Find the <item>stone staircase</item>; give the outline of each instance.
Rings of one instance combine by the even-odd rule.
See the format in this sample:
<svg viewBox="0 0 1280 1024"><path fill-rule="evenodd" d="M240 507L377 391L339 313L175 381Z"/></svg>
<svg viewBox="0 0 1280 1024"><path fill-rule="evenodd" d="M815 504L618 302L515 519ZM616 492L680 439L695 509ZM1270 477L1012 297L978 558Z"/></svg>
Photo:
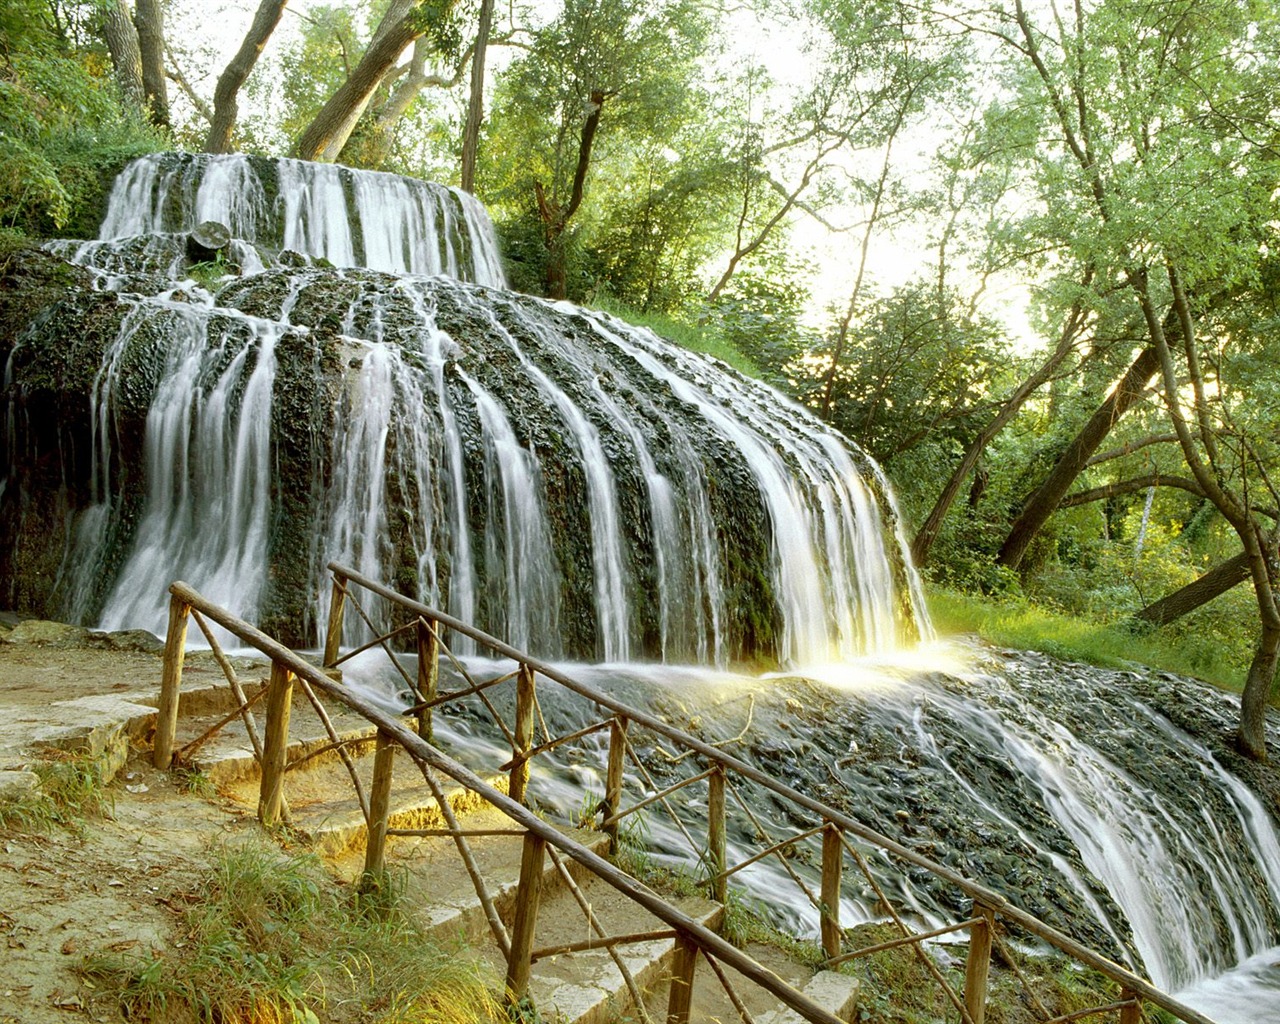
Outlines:
<svg viewBox="0 0 1280 1024"><path fill-rule="evenodd" d="M547 1024L621 1024L664 1020L675 940L667 935L607 948L563 950L583 946L598 935L632 935L668 931L666 925L574 861L552 854L546 859L534 949L553 951L534 960L528 997ZM366 826L355 798L351 775L306 696L294 691L288 760L299 764L285 776L291 826L348 882L358 883L363 872ZM446 836L393 836L387 843L387 870L401 902L430 934L446 944L463 941L490 963L498 984L507 964L454 839ZM466 841L496 911L509 933L515 916L523 839L502 812L455 786L444 791L463 831L514 833L474 835ZM252 813L257 805L260 774L246 728L235 718L182 761L214 784L220 795ZM852 1018L857 998L856 980L846 975L809 969L770 945L754 944L747 952L845 1021ZM391 829L442 830L446 821L421 774L398 746L393 757ZM218 685L183 690L177 749L223 719L235 707L229 689ZM325 712L368 793L375 732L363 718L328 700ZM690 1020L734 1022L743 1018L701 960ZM802 1020L758 987L723 966L755 1024L788 1024ZM723 924L723 907L698 895L664 895L686 914L714 931ZM592 829L565 829L565 834L602 856L608 852L608 837ZM245 689L251 697L260 684L246 676ZM506 776L486 781L504 789Z"/></svg>

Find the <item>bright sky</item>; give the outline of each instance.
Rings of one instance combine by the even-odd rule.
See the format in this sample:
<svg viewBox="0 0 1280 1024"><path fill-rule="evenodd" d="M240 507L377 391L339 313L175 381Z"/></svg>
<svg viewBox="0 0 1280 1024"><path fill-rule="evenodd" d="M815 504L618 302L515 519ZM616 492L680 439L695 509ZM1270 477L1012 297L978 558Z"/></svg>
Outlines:
<svg viewBox="0 0 1280 1024"><path fill-rule="evenodd" d="M257 7L253 0L215 0L208 4L192 0L173 0L169 8L169 36L189 53L181 60L194 88L206 98L211 96L215 79L239 45ZM814 263L812 319L823 320L827 306L845 307L857 270L862 234L860 226L836 235L810 217L796 219L791 240ZM722 60L737 67L749 62L761 64L781 88L802 85L809 70L801 28L762 22L752 13L742 8L729 16L736 23L720 37L733 40L732 49ZM924 225L901 225L877 229L872 238L866 285L883 292L903 284L924 270L929 258ZM1027 318L1027 290L1017 282L992 281L984 304L990 314L1006 323L1011 333L1029 346L1036 343ZM279 53L282 45L295 38L308 11L323 4L323 0L293 0L269 45L269 53ZM928 129L921 129L899 141L897 152L907 154L906 167L916 164L925 175L935 138ZM831 214L831 222L856 225L865 214L854 207ZM494 53L493 64L499 66L507 55L501 50ZM172 102L186 104L174 88ZM878 152L869 158L878 166Z"/></svg>

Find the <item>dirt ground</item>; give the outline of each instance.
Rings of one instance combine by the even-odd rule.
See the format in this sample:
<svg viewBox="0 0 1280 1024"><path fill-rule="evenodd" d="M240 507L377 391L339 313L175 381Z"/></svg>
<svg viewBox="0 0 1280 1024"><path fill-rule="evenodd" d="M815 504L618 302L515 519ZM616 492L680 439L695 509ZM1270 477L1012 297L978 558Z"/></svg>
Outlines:
<svg viewBox="0 0 1280 1024"><path fill-rule="evenodd" d="M215 850L256 828L244 811L180 791L168 773L153 770L138 750L129 750L127 762L106 790L112 807L106 816L87 815L73 829L56 825L41 831L0 827L0 1024L67 1024L72 1020L119 1021L116 1005L79 976L76 969L89 957L103 953L142 953L183 941L178 925L183 907L200 896L197 888ZM0 775L40 760L40 743L84 714L84 699L126 695L141 704L158 691L161 663L157 652L83 647L83 636L42 642L8 642L0 630Z"/></svg>

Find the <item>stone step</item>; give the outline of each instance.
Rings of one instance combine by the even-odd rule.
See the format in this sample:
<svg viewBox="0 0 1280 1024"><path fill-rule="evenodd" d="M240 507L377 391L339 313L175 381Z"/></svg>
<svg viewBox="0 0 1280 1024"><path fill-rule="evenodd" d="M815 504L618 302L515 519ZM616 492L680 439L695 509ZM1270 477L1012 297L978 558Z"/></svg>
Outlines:
<svg viewBox="0 0 1280 1024"><path fill-rule="evenodd" d="M852 1021L858 1008L859 982L856 978L835 971L825 970L816 973L802 989L803 993L816 1003L843 1020ZM797 1012L789 1008L780 1008L755 1019L758 1024L805 1024L804 1018Z"/></svg>
<svg viewBox="0 0 1280 1024"><path fill-rule="evenodd" d="M572 1024L612 1024L635 1019L635 1002L619 968L608 950L598 949L548 957L534 962L530 980L529 996L544 1020L563 1020ZM667 930L665 924L594 876L583 887L583 894L606 935ZM585 941L596 936L572 893L564 890L543 904L535 937L535 950ZM616 947L617 954L643 998L660 986L665 988L676 950L673 938L661 938ZM695 895L670 900L683 912L709 929L719 931L724 910L717 904ZM656 1019L665 1019L665 1006Z"/></svg>

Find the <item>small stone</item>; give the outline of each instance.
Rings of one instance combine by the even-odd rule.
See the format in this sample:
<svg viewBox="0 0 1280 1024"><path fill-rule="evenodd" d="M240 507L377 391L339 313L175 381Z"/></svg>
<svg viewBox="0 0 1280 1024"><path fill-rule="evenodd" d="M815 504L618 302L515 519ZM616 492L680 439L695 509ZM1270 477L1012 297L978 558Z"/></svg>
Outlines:
<svg viewBox="0 0 1280 1024"><path fill-rule="evenodd" d="M38 792L40 787L40 778L34 773L21 768L16 770L0 770L0 800L15 801L34 794Z"/></svg>

